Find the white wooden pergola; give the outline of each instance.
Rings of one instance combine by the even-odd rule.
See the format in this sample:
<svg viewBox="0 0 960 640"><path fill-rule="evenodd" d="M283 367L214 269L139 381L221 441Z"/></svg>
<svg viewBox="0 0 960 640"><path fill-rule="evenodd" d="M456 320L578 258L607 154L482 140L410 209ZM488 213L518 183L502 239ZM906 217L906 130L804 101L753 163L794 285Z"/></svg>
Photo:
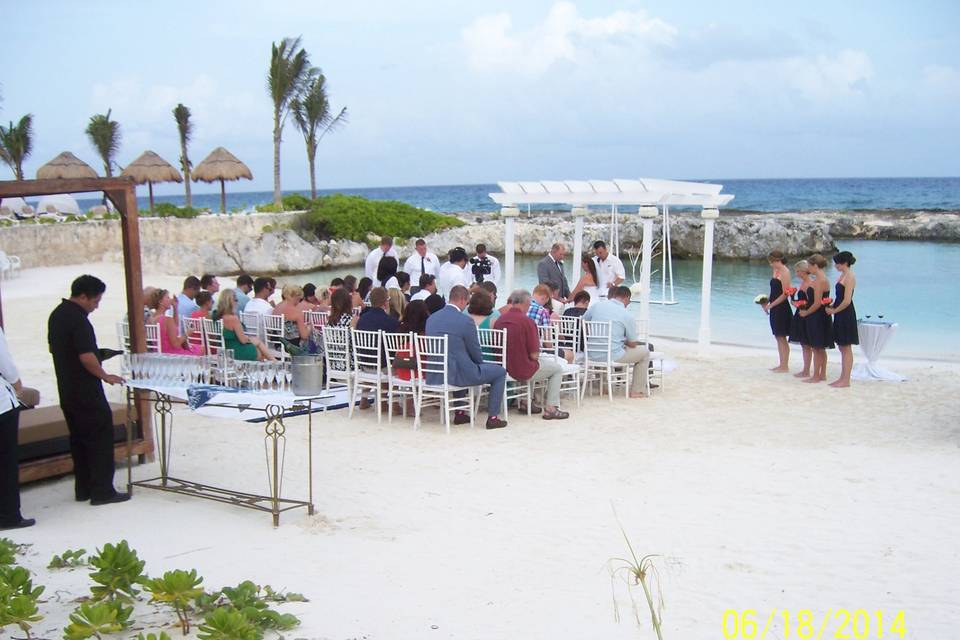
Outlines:
<svg viewBox="0 0 960 640"><path fill-rule="evenodd" d="M611 251L618 251L617 217L623 212L619 208L637 206L643 225L640 318L649 322L650 284L653 238L653 221L671 206L699 207L705 224L700 324L698 339L702 353L706 351L711 341L710 312L714 231L714 222L719 216L719 208L728 204L735 196L721 193L723 185L693 182L643 178L639 179L497 182L502 192L489 194L492 200L501 206L501 215L505 221L505 279L508 292L513 288L515 253L515 221L521 205L571 205L575 224L573 255L573 284L580 279L580 257L583 252L583 229L584 217L592 206L609 208L611 212Z"/></svg>

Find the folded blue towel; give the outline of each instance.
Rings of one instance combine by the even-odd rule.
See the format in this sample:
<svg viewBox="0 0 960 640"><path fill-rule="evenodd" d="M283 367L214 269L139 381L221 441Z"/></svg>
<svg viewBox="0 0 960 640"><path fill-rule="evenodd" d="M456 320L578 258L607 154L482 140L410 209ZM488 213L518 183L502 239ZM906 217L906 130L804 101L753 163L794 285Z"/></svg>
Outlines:
<svg viewBox="0 0 960 640"><path fill-rule="evenodd" d="M187 399L189 407L193 410L200 408L210 401L216 395L222 393L237 393L240 389L219 385L191 385L187 390L188 399Z"/></svg>

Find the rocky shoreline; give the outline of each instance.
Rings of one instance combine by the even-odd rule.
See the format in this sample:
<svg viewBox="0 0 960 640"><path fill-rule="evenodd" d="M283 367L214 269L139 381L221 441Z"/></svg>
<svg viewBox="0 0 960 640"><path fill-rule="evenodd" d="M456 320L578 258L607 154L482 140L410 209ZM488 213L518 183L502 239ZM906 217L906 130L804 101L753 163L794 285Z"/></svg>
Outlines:
<svg viewBox="0 0 960 640"><path fill-rule="evenodd" d="M192 219L154 218L141 220L141 247L143 263L170 273L213 272L226 275L241 273L294 273L361 264L369 248L359 242L305 238L287 227L296 213L277 214L213 215ZM902 240L960 243L960 212L901 211L772 213L725 211L715 225L714 255L717 259L763 260L771 249L779 249L792 258L817 252L831 254L838 250L838 244L847 239ZM0 250L21 257L24 268L121 259L119 221L92 221L51 225L23 225L0 229ZM427 236L431 249L440 254L458 245L471 249L483 241L492 253L503 253L504 222L497 213L459 214L468 225ZM557 240L573 245L574 221L568 214L534 214L516 220L516 249L519 254L544 255ZM671 212L671 245L674 256L680 259L702 257L704 223L698 212ZM636 214L620 214L621 249L637 250L642 242L642 223ZM584 222L584 248L597 239L609 239L609 214L591 214ZM413 249L413 238L400 252L407 256ZM660 238L660 219L654 222L654 238Z"/></svg>

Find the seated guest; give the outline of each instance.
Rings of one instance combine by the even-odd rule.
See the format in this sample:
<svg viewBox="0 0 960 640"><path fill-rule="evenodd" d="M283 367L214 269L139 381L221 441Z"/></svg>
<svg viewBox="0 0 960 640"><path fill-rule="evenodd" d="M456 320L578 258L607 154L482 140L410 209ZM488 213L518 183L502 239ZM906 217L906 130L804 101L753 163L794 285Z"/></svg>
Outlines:
<svg viewBox="0 0 960 640"><path fill-rule="evenodd" d="M444 308L446 304L443 298L437 294L430 294L424 301L428 308L428 311L432 314Z"/></svg>
<svg viewBox="0 0 960 640"><path fill-rule="evenodd" d="M457 284L449 291L449 302L445 307L430 315L427 321L426 332L428 336L447 335L448 341L447 373L449 385L461 387L490 385L486 429L504 428L508 423L498 418L503 398L506 372L501 366L484 362L475 325L463 312L468 303L469 295L466 287ZM459 410L454 417L454 424L464 424L470 421L467 414ZM427 384L443 384L442 377L438 374L427 374Z"/></svg>
<svg viewBox="0 0 960 640"><path fill-rule="evenodd" d="M373 280L368 277L363 277L359 282L352 298L354 307L361 307L365 305L370 291L373 287Z"/></svg>
<svg viewBox="0 0 960 640"><path fill-rule="evenodd" d="M283 287L281 292L282 300L273 310L273 315L283 316L283 336L285 340L296 346L306 345L310 337L310 330L305 321L302 311L299 306L303 298L303 290L298 285L288 284Z"/></svg>
<svg viewBox="0 0 960 640"><path fill-rule="evenodd" d="M201 355L199 347L191 346L186 336L180 333L180 321L177 311L177 304L166 289L156 289L152 294L149 306L154 311L148 320L148 324L158 324L160 331L160 349L162 353L167 353L183 355ZM167 315L167 311L173 309L172 315Z"/></svg>
<svg viewBox="0 0 960 640"><path fill-rule="evenodd" d="M344 287L333 292L331 296L331 303L327 326L352 328L356 324L356 320L352 314L352 308L351 293Z"/></svg>
<svg viewBox="0 0 960 640"><path fill-rule="evenodd" d="M399 270L396 275L397 282L399 290L403 293L408 302L410 298L411 279L409 274Z"/></svg>
<svg viewBox="0 0 960 640"><path fill-rule="evenodd" d="M260 360L276 360L265 345L260 339L247 336L244 332L244 328L236 311L236 298L231 289L222 291L217 304L217 313L222 323L222 333L225 349L234 351L234 359L251 361ZM253 304L254 298L248 305Z"/></svg>
<svg viewBox="0 0 960 640"><path fill-rule="evenodd" d="M384 287L376 287L370 291L370 308L360 316L356 324L356 329L366 331L376 331L381 330L392 333L399 331L399 321L389 313L389 293Z"/></svg>
<svg viewBox="0 0 960 640"><path fill-rule="evenodd" d="M560 393L563 371L563 363L553 356L541 354L537 326L528 315L531 297L526 290L516 290L508 298L509 310L496 321L495 328L506 330L506 343L509 347L506 354L508 374L519 382L547 380L546 406L542 416L544 420L565 419L570 415L559 409ZM539 409L531 408L531 412L538 413Z"/></svg>
<svg viewBox="0 0 960 640"><path fill-rule="evenodd" d="M405 309L400 323L398 331L402 333L406 333L411 332L420 335L424 334L426 327L426 321L430 314L426 304L423 300L416 300L408 304Z"/></svg>
<svg viewBox="0 0 960 640"><path fill-rule="evenodd" d="M569 317L582 317L586 312L590 304L591 300L590 294L586 291L581 290L573 297L573 306L565 309L562 315Z"/></svg>
<svg viewBox="0 0 960 640"><path fill-rule="evenodd" d="M245 308L245 313L257 313L261 315L270 315L273 311L273 306L268 299L272 294L274 290L274 286L271 278L260 277L254 281L254 297L249 300Z"/></svg>
<svg viewBox="0 0 960 640"><path fill-rule="evenodd" d="M550 290L548 286L543 284L538 284L534 289L529 305L528 315L535 322L537 326L548 326L551 321L551 313L545 306L550 299Z"/></svg>
<svg viewBox="0 0 960 640"><path fill-rule="evenodd" d="M147 286L143 288L142 297L144 314L143 312L145 324L149 319L152 314L152 310L150 309L149 302L152 298L153 293L156 291L156 287L151 286ZM124 315L124 319L128 319L126 312ZM179 299L179 293L177 297Z"/></svg>
<svg viewBox="0 0 960 640"><path fill-rule="evenodd" d="M417 291L411 295L411 301L420 300L424 300L431 295L437 293L436 277L431 274L421 274L419 281L419 287Z"/></svg>
<svg viewBox="0 0 960 640"><path fill-rule="evenodd" d="M198 292L195 300L199 307L198 309L194 310L190 316L192 318L211 318L211 312L213 308L213 302L212 295L208 292Z"/></svg>
<svg viewBox="0 0 960 640"><path fill-rule="evenodd" d="M308 283L303 286L303 299L299 306L301 310L316 311L329 311L329 291L321 289L319 297L317 294L317 286L311 283Z"/></svg>
<svg viewBox="0 0 960 640"><path fill-rule="evenodd" d="M380 259L373 285L383 287L387 289L399 287L396 277L398 270L398 262L396 258L392 256L385 256Z"/></svg>
<svg viewBox="0 0 960 640"><path fill-rule="evenodd" d="M484 329L493 328L494 323L501 314L493 309L493 304L488 293L481 289L471 294L467 308L467 313L475 323L478 329Z"/></svg>
<svg viewBox="0 0 960 640"><path fill-rule="evenodd" d="M498 292L496 284L492 281L485 280L485 281L481 283L480 282L478 286L485 291L490 295L492 304L496 304Z"/></svg>
<svg viewBox="0 0 960 640"><path fill-rule="evenodd" d="M406 299L401 290L396 288L391 288L387 290L388 296L388 311L389 315L398 321L402 316L407 303Z"/></svg>
<svg viewBox="0 0 960 640"><path fill-rule="evenodd" d="M195 276L188 276L183 283L182 292L177 295L178 312L185 317L190 317L197 306L194 300L201 287L200 283L200 279ZM144 298L145 304L148 299L144 291Z"/></svg>
<svg viewBox="0 0 960 640"><path fill-rule="evenodd" d="M450 290L455 286L462 286L468 289L473 282L469 269L467 267L468 259L466 251L461 247L456 247L449 252L448 256L449 260L441 266L437 281L438 290L441 295L448 295Z"/></svg>
<svg viewBox="0 0 960 640"><path fill-rule="evenodd" d="M336 289L343 287L345 282L343 278L336 277L332 279L328 290L331 294Z"/></svg>
<svg viewBox="0 0 960 640"><path fill-rule="evenodd" d="M631 399L643 397L642 391L645 387L645 379L649 362L649 352L645 345L639 343L636 320L627 311L632 295L630 289L624 286L616 286L609 288L608 299L599 301L587 310L582 317L586 321L611 322L612 356L614 363L634 363L630 395ZM603 360L607 353L591 350L590 359Z"/></svg>
<svg viewBox="0 0 960 640"><path fill-rule="evenodd" d="M218 297L217 294L220 289L220 285L215 275L209 274L203 274L200 279L201 290L210 292L213 296L215 303Z"/></svg>
<svg viewBox="0 0 960 640"><path fill-rule="evenodd" d="M253 290L255 281L250 275L242 274L236 280L237 285L234 291L237 299L237 309L238 313L243 312L247 303L250 299L249 294Z"/></svg>

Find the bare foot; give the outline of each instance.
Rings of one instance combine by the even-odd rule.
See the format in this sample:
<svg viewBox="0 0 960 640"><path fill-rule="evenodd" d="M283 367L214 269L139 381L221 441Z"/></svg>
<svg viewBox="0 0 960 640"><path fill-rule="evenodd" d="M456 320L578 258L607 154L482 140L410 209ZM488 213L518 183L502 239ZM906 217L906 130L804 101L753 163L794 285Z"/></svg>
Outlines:
<svg viewBox="0 0 960 640"><path fill-rule="evenodd" d="M365 410L369 409L372 405L372 402L366 398L361 398L359 405L359 409L361 410Z"/></svg>
<svg viewBox="0 0 960 640"><path fill-rule="evenodd" d="M778 366L778 367L771 368L770 371L776 373L788 373L790 368L786 367L782 367Z"/></svg>
<svg viewBox="0 0 960 640"><path fill-rule="evenodd" d="M631 392L629 395L630 398L643 398L647 397L644 394L640 393L635 393Z"/></svg>
<svg viewBox="0 0 960 640"><path fill-rule="evenodd" d="M823 381L822 379L815 377L811 377L804 380L802 381L805 383L818 383Z"/></svg>
<svg viewBox="0 0 960 640"><path fill-rule="evenodd" d="M840 380L836 380L828 385L835 388L846 388L850 386L850 382L844 382Z"/></svg>
<svg viewBox="0 0 960 640"><path fill-rule="evenodd" d="M802 371L793 375L795 376L793 377L800 378L807 378L811 377L809 371Z"/></svg>

